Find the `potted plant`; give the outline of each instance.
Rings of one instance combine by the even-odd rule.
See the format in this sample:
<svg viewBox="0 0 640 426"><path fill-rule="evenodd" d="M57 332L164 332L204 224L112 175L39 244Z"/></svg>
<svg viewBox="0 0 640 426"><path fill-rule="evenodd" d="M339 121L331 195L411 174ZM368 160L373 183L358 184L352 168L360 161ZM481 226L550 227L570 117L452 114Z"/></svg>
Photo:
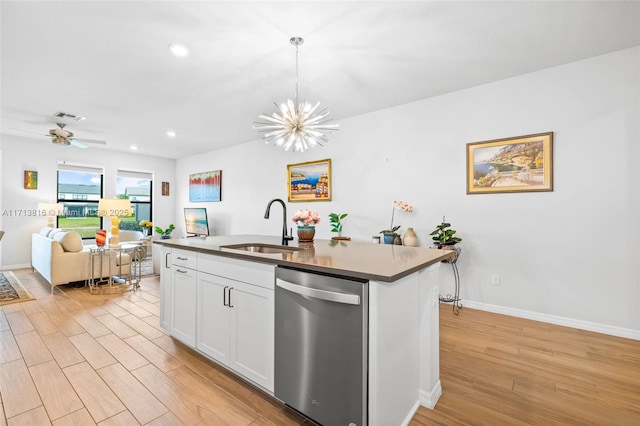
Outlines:
<svg viewBox="0 0 640 426"><path fill-rule="evenodd" d="M294 213L292 219L297 225L297 231L299 242L312 242L315 235L315 225L320 222L320 217L317 211L305 209L301 209Z"/></svg>
<svg viewBox="0 0 640 426"><path fill-rule="evenodd" d="M334 232L338 234L336 237L332 237L332 240L350 240L350 237L343 237L342 234L343 225L342 220L346 218L349 214L344 214L330 213L329 216L331 228L331 232Z"/></svg>
<svg viewBox="0 0 640 426"><path fill-rule="evenodd" d="M174 224L170 224L168 228L164 229L163 229L158 226L155 227L155 231L159 234L161 235L161 239L169 239L171 233L175 228Z"/></svg>
<svg viewBox="0 0 640 426"><path fill-rule="evenodd" d="M395 210L399 209L405 212L410 213L414 211L412 205L402 200L393 200L393 206L391 224L390 228L380 231L381 234L383 234L383 244L401 244L400 235L395 232L402 226L400 225L393 226Z"/></svg>
<svg viewBox="0 0 640 426"><path fill-rule="evenodd" d="M438 225L434 231L430 234L434 243L438 248L442 248L446 246L452 246L459 242L463 241L461 238L454 236L456 234L456 230L450 229L451 224L446 222L444 215L443 217L442 223Z"/></svg>

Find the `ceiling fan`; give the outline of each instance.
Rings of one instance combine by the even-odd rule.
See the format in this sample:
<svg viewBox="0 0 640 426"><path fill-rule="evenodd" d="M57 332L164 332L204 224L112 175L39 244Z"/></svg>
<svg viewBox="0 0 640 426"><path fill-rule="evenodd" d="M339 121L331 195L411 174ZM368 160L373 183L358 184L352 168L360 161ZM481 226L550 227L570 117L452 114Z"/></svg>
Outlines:
<svg viewBox="0 0 640 426"><path fill-rule="evenodd" d="M87 139L83 139L75 138L73 133L64 129L66 125L65 123L56 123L58 128L49 130L48 134L44 135L38 133L17 129L21 131L40 135L50 137L53 143L57 145L64 145L66 146L71 145L83 149L88 148L87 143L93 144L97 144L106 145L106 141L98 140Z"/></svg>

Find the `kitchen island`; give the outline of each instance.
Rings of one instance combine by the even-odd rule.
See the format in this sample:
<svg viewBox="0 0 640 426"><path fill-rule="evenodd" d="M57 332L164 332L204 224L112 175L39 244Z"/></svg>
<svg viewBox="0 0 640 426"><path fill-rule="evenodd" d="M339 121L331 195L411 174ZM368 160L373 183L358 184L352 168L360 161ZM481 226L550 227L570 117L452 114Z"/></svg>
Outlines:
<svg viewBox="0 0 640 426"><path fill-rule="evenodd" d="M290 249L276 250L280 242L278 237L254 235L236 235L215 237L157 240L153 243L162 246L161 271L161 324L172 336L233 371L273 395L274 387L274 291L276 267L293 269L311 273L362 281L366 283L368 294L368 321L366 333L365 414L363 424L376 425L407 424L420 404L433 409L441 393L439 373L438 290L438 269L441 261L452 257L454 253L430 249L347 241L317 240L312 243L291 244Z"/></svg>

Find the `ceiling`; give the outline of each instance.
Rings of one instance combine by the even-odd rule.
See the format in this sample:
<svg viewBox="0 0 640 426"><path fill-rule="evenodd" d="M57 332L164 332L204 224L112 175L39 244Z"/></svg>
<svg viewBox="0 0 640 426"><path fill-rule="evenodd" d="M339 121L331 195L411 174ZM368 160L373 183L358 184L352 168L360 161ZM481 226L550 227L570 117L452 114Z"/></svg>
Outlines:
<svg viewBox="0 0 640 426"><path fill-rule="evenodd" d="M259 114L274 112L274 103L293 98L295 91L295 49L289 42L290 36L302 36L306 41L299 49L299 100L320 101L338 123L342 119L622 49L640 45L640 1L418 1L412 2L308 1L13 1L1 0L1 134L4 141L36 140L51 144L44 136L57 120L52 115L58 111L86 117L67 126L78 138L106 140L108 144L91 148L127 151L135 144L140 154L179 158L249 141L257 141L262 136L251 127ZM170 54L167 45L178 42L190 48L190 55L181 59ZM176 132L176 138L166 136L168 129Z"/></svg>

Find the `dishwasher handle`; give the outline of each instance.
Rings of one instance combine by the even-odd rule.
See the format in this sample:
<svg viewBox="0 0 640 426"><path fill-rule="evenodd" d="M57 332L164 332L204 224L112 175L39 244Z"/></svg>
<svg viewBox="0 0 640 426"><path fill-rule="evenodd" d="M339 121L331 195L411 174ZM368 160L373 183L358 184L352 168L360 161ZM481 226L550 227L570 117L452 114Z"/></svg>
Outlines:
<svg viewBox="0 0 640 426"><path fill-rule="evenodd" d="M304 296L338 303L356 305L360 305L360 296L355 294L349 294L324 290L302 286L288 282L278 278L276 281L276 285L281 288L294 293Z"/></svg>

